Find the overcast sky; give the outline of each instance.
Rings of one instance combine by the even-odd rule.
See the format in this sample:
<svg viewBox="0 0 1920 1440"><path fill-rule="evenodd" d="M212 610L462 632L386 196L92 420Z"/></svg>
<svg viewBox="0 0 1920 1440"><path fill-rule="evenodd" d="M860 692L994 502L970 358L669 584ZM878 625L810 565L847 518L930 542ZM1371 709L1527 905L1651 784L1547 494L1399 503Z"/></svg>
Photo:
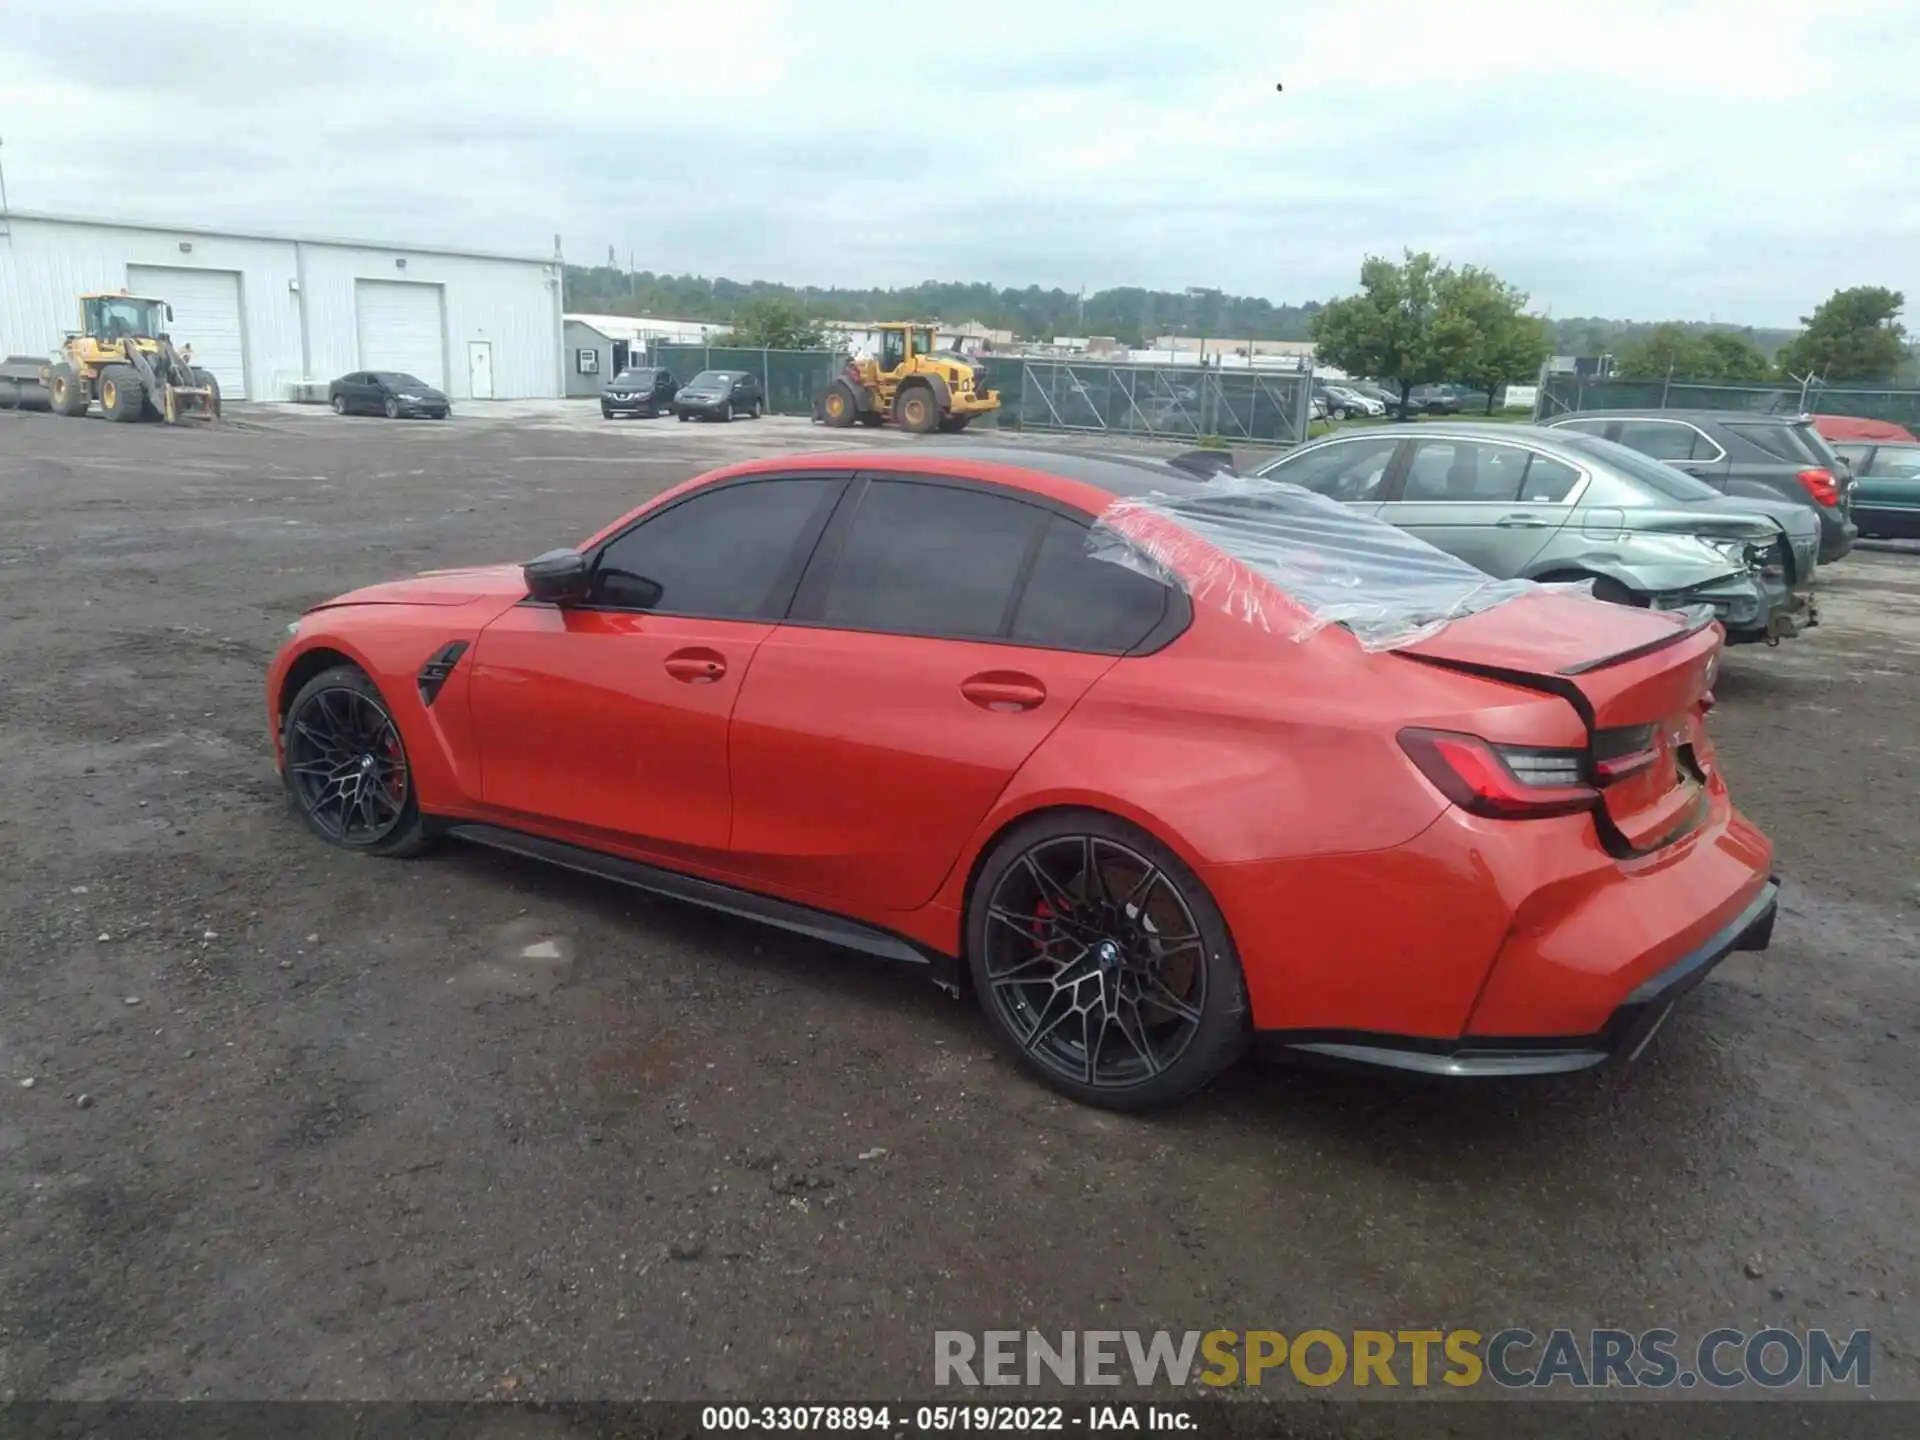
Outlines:
<svg viewBox="0 0 1920 1440"><path fill-rule="evenodd" d="M0 157L14 208L547 253L557 231L570 261L604 261L609 244L642 268L816 284L900 284L930 278L1067 287L1202 285L1293 302L1351 291L1362 255L1410 246L1495 268L1553 313L1789 324L1836 287L1870 282L1920 292L1920 6L1905 3L1414 3L1398 0L972 1L926 6L736 0L351 5L209 0L116 8L108 38L96 7L0 0Z"/></svg>

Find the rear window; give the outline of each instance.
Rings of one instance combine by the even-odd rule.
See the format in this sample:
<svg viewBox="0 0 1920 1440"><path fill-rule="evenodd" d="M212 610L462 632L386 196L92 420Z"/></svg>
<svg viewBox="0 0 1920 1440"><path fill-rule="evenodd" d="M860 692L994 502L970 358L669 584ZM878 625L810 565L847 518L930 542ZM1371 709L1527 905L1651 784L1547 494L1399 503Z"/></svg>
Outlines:
<svg viewBox="0 0 1920 1440"><path fill-rule="evenodd" d="M1662 497L1689 503L1719 498L1721 492L1688 474L1651 458L1627 446L1563 426L1556 428L1565 443L1572 448L1601 460Z"/></svg>
<svg viewBox="0 0 1920 1440"><path fill-rule="evenodd" d="M1761 423L1741 422L1726 425L1729 431L1773 457L1798 465L1810 464L1831 468L1837 458L1811 425L1786 422Z"/></svg>

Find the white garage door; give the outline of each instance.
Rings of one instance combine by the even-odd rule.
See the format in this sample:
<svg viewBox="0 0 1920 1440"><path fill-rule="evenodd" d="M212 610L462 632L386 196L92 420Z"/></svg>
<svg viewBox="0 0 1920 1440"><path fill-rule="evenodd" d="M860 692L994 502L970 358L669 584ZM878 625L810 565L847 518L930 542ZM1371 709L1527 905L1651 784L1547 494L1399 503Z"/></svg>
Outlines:
<svg viewBox="0 0 1920 1440"><path fill-rule="evenodd" d="M408 372L438 389L446 387L441 287L431 284L360 280L356 282L356 313L360 369Z"/></svg>
<svg viewBox="0 0 1920 1440"><path fill-rule="evenodd" d="M223 400L247 399L246 376L239 275L230 271L129 265L128 288L133 294L165 300L174 309L168 332L177 346L192 346L194 365L211 371L218 380Z"/></svg>

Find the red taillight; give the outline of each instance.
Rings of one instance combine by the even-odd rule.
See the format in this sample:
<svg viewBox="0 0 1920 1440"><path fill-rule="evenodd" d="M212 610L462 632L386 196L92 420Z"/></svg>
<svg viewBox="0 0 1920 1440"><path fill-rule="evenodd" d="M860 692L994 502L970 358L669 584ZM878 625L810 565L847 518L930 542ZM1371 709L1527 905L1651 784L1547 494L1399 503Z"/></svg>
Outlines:
<svg viewBox="0 0 1920 1440"><path fill-rule="evenodd" d="M1839 487L1831 471L1823 467L1801 469L1795 477L1816 503L1825 506L1836 506L1839 499Z"/></svg>
<svg viewBox="0 0 1920 1440"><path fill-rule="evenodd" d="M1400 732L1399 743L1423 775L1450 801L1471 813L1500 818L1538 818L1592 809L1598 801L1597 791L1581 781L1586 761L1582 750L1498 745L1468 734L1411 728Z"/></svg>

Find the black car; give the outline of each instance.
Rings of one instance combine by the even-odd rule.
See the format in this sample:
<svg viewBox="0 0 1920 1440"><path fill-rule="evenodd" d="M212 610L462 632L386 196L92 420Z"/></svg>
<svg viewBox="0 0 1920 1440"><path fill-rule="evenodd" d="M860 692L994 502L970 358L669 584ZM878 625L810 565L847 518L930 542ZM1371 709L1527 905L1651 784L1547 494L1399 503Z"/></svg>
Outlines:
<svg viewBox="0 0 1920 1440"><path fill-rule="evenodd" d="M379 371L360 371L344 375L330 383L328 389L329 402L336 414L344 415L352 413L383 414L389 418L417 416L445 419L450 413L450 402L444 392L405 372Z"/></svg>
<svg viewBox="0 0 1920 1440"><path fill-rule="evenodd" d="M600 400L603 417L610 419L620 415L647 417L656 416L670 408L679 387L670 370L655 367L623 369L606 384Z"/></svg>
<svg viewBox="0 0 1920 1440"><path fill-rule="evenodd" d="M1410 411L1436 415L1458 415L1464 412L1483 414L1488 411L1490 396L1486 391L1449 383L1413 386L1409 392L1407 405Z"/></svg>
<svg viewBox="0 0 1920 1440"><path fill-rule="evenodd" d="M729 370L708 370L699 373L676 393L670 405L678 419L684 421L695 417L729 421L740 415L757 420L764 411L764 393L759 379L748 372Z"/></svg>
<svg viewBox="0 0 1920 1440"><path fill-rule="evenodd" d="M1783 497L1813 507L1821 523L1820 561L1827 564L1849 554L1859 533L1852 516L1855 481L1849 466L1817 431L1810 417L1723 410L1586 410L1545 422L1552 428L1567 428L1612 440L1695 476L1729 495L1763 498Z"/></svg>

